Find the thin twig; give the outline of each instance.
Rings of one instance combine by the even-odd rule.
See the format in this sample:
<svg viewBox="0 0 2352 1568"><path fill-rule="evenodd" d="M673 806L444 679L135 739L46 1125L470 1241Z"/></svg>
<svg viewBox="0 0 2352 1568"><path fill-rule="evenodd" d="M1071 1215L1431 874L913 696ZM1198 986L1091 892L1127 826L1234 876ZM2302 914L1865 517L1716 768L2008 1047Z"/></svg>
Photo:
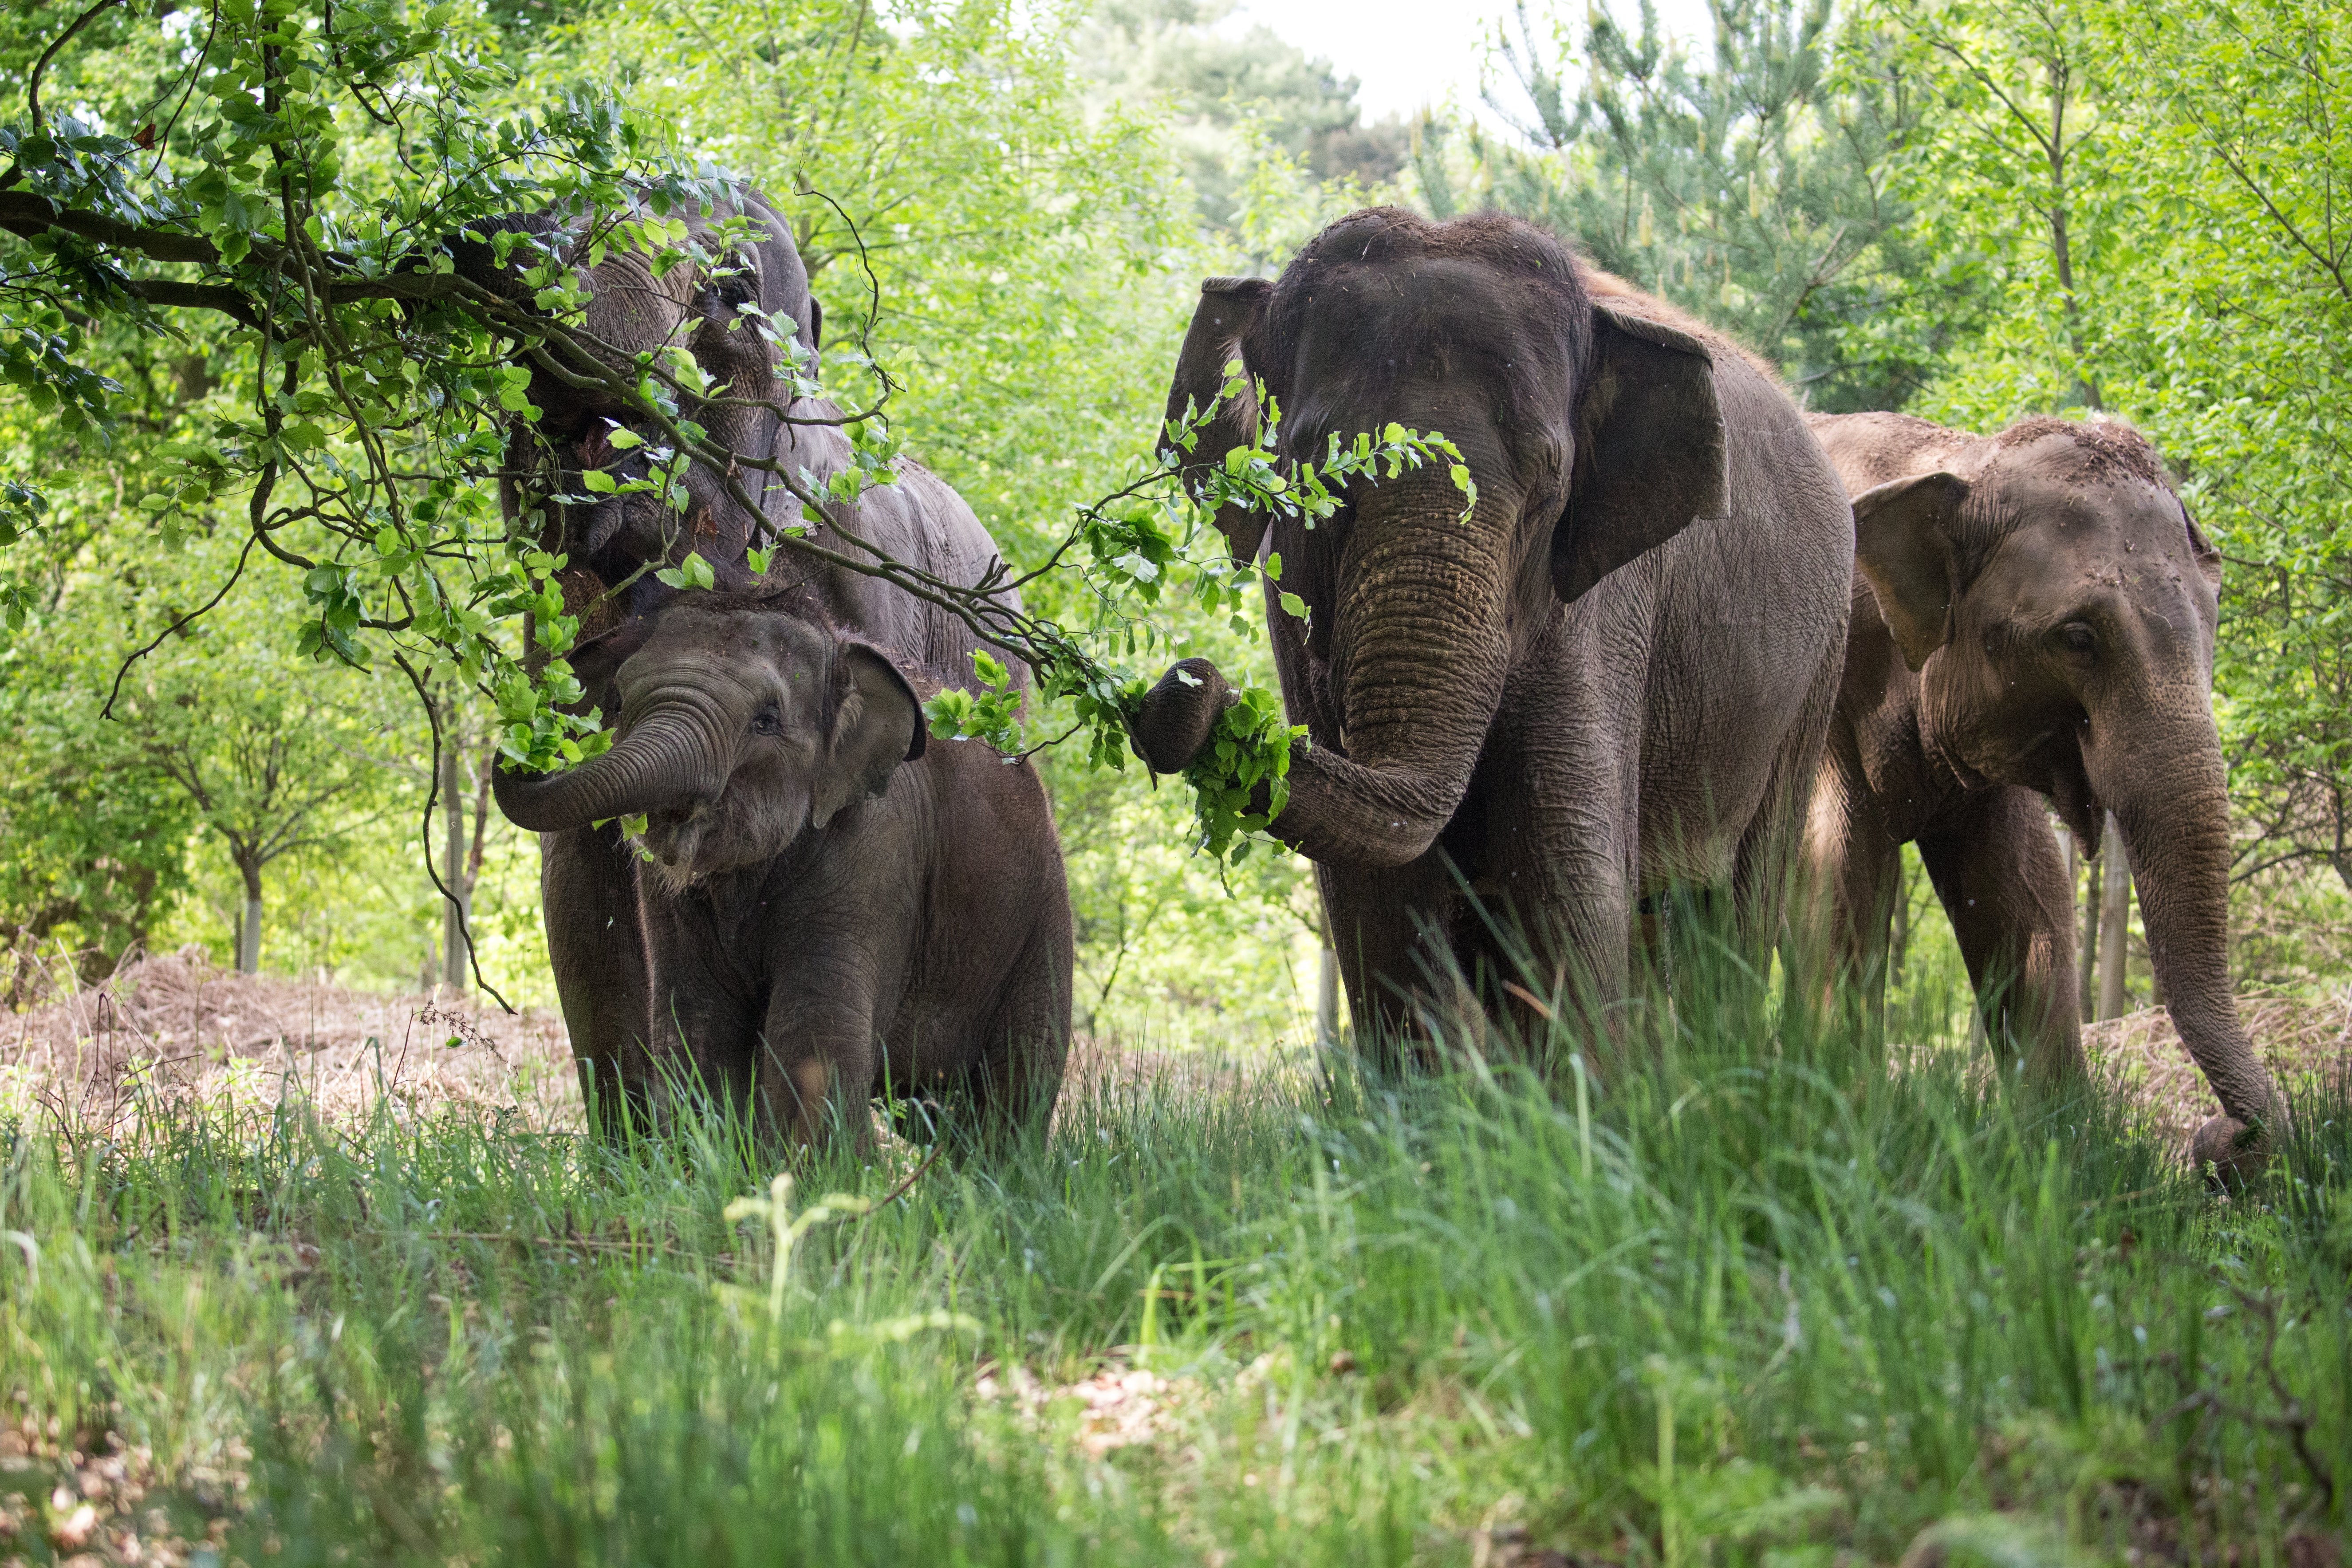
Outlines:
<svg viewBox="0 0 2352 1568"><path fill-rule="evenodd" d="M907 1194L937 1160L945 1148L945 1139L938 1139L926 1157L910 1173L887 1194L853 1221L861 1221L890 1205Z"/></svg>
<svg viewBox="0 0 2352 1568"><path fill-rule="evenodd" d="M27 76L26 100L30 123L37 129L42 125L43 116L39 101L39 88L42 76L56 56L89 21L116 4L120 0L97 0L96 4L79 15L58 37L45 49Z"/></svg>
<svg viewBox="0 0 2352 1568"><path fill-rule="evenodd" d="M442 743L439 716L420 674L403 654L394 653L394 661L410 681L428 719L433 746L432 781L422 820L421 837L427 875L455 912L461 940L465 944L477 984L495 1000L508 1016L517 1016L517 1009L483 976L463 903L444 881L432 861L431 837L440 783Z"/></svg>
<svg viewBox="0 0 2352 1568"><path fill-rule="evenodd" d="M102 720L111 718L111 710L130 669L139 660L157 648L166 640L216 606L236 584L247 565L255 540L249 537L233 571L212 598L200 607L178 618L148 643L131 653L121 663L100 716Z"/></svg>

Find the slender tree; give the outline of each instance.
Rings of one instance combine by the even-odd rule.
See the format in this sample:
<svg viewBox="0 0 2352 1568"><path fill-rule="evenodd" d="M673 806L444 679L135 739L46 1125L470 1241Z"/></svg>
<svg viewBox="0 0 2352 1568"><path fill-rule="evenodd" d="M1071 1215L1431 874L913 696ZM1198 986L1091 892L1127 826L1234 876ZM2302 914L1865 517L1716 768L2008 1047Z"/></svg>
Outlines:
<svg viewBox="0 0 2352 1568"><path fill-rule="evenodd" d="M347 747L352 739L341 716L295 691L258 689L216 679L185 684L132 719L145 732L148 756L158 770L185 793L201 825L220 839L239 879L242 899L236 928L236 966L241 973L258 973L263 940L265 870L287 854L332 844L345 827L336 813L369 784L373 764Z"/></svg>

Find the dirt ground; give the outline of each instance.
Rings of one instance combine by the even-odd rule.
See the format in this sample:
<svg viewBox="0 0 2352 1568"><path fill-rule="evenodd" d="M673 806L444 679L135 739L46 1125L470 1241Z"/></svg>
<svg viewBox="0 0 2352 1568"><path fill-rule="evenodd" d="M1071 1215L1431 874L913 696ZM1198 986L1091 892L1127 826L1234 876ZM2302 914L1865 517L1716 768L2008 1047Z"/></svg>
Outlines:
<svg viewBox="0 0 2352 1568"><path fill-rule="evenodd" d="M381 1096L411 1111L445 1104L514 1107L537 1130L579 1125L582 1104L561 1017L541 1008L509 1016L486 1002L436 994L385 994L344 989L326 983L222 971L194 951L134 958L97 986L58 984L44 1005L0 1020L0 1100L74 1109L109 1124L137 1116L142 1103L193 1095L243 1106L268 1106L289 1095L308 1100L329 1120L346 1122L362 1118Z"/></svg>
<svg viewBox="0 0 2352 1568"><path fill-rule="evenodd" d="M527 1008L509 1016L484 998L444 992L393 994L354 991L326 983L221 970L194 951L134 958L94 987L64 979L43 1003L21 1013L0 1013L0 1111L38 1107L79 1113L110 1127L134 1122L144 1106L192 1097L244 1109L265 1109L289 1096L309 1101L327 1121L346 1125L363 1120L380 1099L390 1098L397 1115L425 1114L439 1107L510 1108L531 1131L577 1130L584 1124L583 1104L562 1016L549 1008ZM1161 1078L1208 1091L1247 1070L1207 1055L1128 1050L1082 1040L1073 1048L1064 1103L1118 1100Z"/></svg>
<svg viewBox="0 0 2352 1568"><path fill-rule="evenodd" d="M190 1096L260 1109L290 1095L308 1100L331 1121L355 1121L387 1096L399 1115L425 1113L439 1106L511 1108L534 1131L580 1127L582 1104L561 1016L539 1007L510 1016L478 997L358 992L325 983L225 972L188 951L134 958L97 986L61 983L40 1006L0 1017L0 1107L71 1109L111 1125L137 1116L142 1104ZM2161 1010L2146 1009L2085 1030L2092 1062L2151 1112L2158 1128L2177 1148L2213 1107L2201 1078ZM2352 1048L2352 988L2322 1000L2249 996L2240 1005L2252 1037L2283 1082L2301 1082L2344 1069ZM1082 1040L1075 1047L1065 1102L1118 1098L1158 1079L1212 1093L1252 1074L1251 1064L1199 1054L1127 1050Z"/></svg>
<svg viewBox="0 0 2352 1568"><path fill-rule="evenodd" d="M2174 1147L2183 1149L2195 1126L2219 1110L2196 1065L2181 1045L2168 1016L2162 1008L2145 1008L2084 1029L2085 1047L2095 1069L2113 1073L2126 1095L2149 1108L2158 1128ZM2336 1076L2352 1064L2352 987L2318 999L2243 994L2239 1000L2240 1016L2257 1049L2283 1088L2291 1089Z"/></svg>

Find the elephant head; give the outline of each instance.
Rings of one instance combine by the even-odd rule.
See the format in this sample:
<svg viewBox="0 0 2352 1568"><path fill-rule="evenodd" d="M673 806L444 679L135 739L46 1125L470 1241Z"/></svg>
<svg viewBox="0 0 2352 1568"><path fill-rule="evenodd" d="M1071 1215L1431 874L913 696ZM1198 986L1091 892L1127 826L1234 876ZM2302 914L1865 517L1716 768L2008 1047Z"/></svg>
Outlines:
<svg viewBox="0 0 2352 1568"><path fill-rule="evenodd" d="M2210 701L2221 562L2162 475L2156 450L2127 426L2032 418L1972 447L1943 469L1876 486L1855 500L1857 560L1906 664L1920 674L1921 739L1965 784L2010 784L2043 792L2084 845L2097 847L2105 812L2114 811L2139 892L2152 962L2180 1037L2213 1087L2226 1113L2199 1130L2194 1152L2226 1173L2260 1160L2263 1129L2276 1124L2280 1102L2237 1017L2226 950L2231 825L2224 766Z"/></svg>
<svg viewBox="0 0 2352 1568"><path fill-rule="evenodd" d="M1236 360L1280 408L1279 453L1319 461L1328 442L1398 425L1451 438L1477 486L1472 514L1442 464L1349 487L1338 514L1311 530L1276 524L1284 584L1309 606L1306 647L1318 670L1313 763L1293 769L1291 805L1273 830L1322 861L1400 866L1425 852L1460 805L1504 691L1506 672L1554 613L1618 566L1725 505L1725 439L1709 344L1654 303L1600 284L1557 238L1517 220L1488 214L1436 226L1409 212L1382 207L1339 220L1303 248L1277 280L1210 279L1181 353L1167 406L1171 422L1213 405ZM1182 768L1211 731L1224 686L1194 668L1157 687L1136 727L1139 750L1161 772ZM1268 413L1253 394L1221 403L1182 464L1192 477L1257 437ZM1237 559L1258 552L1265 520L1230 507L1218 520Z"/></svg>
<svg viewBox="0 0 2352 1568"><path fill-rule="evenodd" d="M886 654L864 642L837 634L816 612L779 607L776 598L703 594L676 600L658 615L585 647L572 658L589 690L616 693L619 729L609 751L566 773L532 779L500 770L494 778L497 799L510 821L536 832L562 832L615 816L646 816L642 846L674 889L731 868L773 858L863 799L884 794L898 763L923 755L926 733L920 704L907 679Z"/></svg>
<svg viewBox="0 0 2352 1568"><path fill-rule="evenodd" d="M616 242L605 222L565 224L546 216L518 216L502 226L532 237L500 264L494 233L462 236L449 247L457 271L511 298L523 293L520 268L549 254L571 264L588 303L568 335L603 367L634 383L633 356L667 348L686 349L708 382L708 395L681 399L680 416L704 426L713 442L736 454L767 459L789 436L777 409L792 399L786 376L795 362L814 367L822 316L788 226L758 194L740 189L685 219L692 249L704 254L657 273L645 250ZM789 513L794 504L779 482L753 468L730 476L697 465L687 474L682 512L650 492L601 496L590 491L582 475L599 470L617 483L645 479L662 441L657 431L637 427L626 401L551 353L533 358L529 395L541 412L536 423L518 423L509 447L507 500L509 516L522 504L516 479L525 475L541 493L580 498L554 507L543 544L567 552L605 584L619 584L646 562L676 562L693 550L710 562L721 587L750 587L741 559L759 525ZM629 615L654 608L670 594L647 575L632 587ZM722 247L716 230L730 219L748 226L750 237Z"/></svg>

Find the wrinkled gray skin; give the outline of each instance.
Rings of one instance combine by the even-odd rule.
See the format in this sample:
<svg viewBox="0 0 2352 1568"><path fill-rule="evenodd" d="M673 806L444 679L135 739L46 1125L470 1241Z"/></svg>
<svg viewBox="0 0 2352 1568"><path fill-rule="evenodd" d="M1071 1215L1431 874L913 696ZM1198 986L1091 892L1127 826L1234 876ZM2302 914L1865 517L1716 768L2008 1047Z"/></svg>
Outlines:
<svg viewBox="0 0 2352 1568"><path fill-rule="evenodd" d="M2231 1178L2260 1166L2269 1144L2249 1127L2277 1124L2277 1094L2238 1021L2227 961L2229 799L2210 695L2221 563L2163 478L2155 450L2127 426L2032 419L1985 439L1899 415L1815 416L1812 424L1855 501L1857 552L1851 636L1839 703L1808 834L1809 885L1821 890L1832 949L1849 974L1881 988L1902 843L1916 842L1989 1011L1988 1037L2039 1083L2058 1083L2083 1073L2071 893L2043 797L2087 848L2097 848L2105 811L2114 810L2138 889L2154 965L2179 1032L2224 1110L2196 1132L2192 1153Z"/></svg>
<svg viewBox="0 0 2352 1568"><path fill-rule="evenodd" d="M551 835L580 832L593 819L645 814L646 854L634 877L649 972L650 1015L639 1025L662 1057L734 1104L751 1106L769 1137L803 1145L845 1131L863 1142L867 1100L887 1089L970 1102L988 1142L1041 1131L1060 1082L1069 1026L1073 935L1061 857L1044 789L1034 770L971 742L927 744L919 700L896 664L872 643L837 634L808 608L740 595L685 597L577 656L593 678L617 661L618 731L611 750L572 771L537 778L497 774L499 805L517 824ZM658 1123L672 1079L656 1078L646 1089Z"/></svg>
<svg viewBox="0 0 2352 1568"><path fill-rule="evenodd" d="M1438 225L1382 208L1341 219L1302 250L1278 281L1210 279L1171 386L1171 416L1215 398L1226 362L1240 358L1281 404L1283 448L1297 458L1393 421L1457 442L1479 489L1472 518L1442 468L1351 489L1342 513L1318 527L1220 517L1236 558L1272 547L1311 615L1303 627L1269 599L1269 623L1287 710L1312 738L1292 759L1290 802L1271 830L1313 859L1360 1037L1378 1050L1410 1029L1432 975L1493 963L1484 918L1456 883L1456 871L1488 910L1526 929L1535 962L1502 976L1597 1010L1630 994L1637 899L1674 883L1735 889L1744 939L1769 949L1844 647L1851 510L1803 419L1772 377L1669 308L1587 268L1551 236L1498 216ZM1181 767L1205 741L1226 689L1214 668L1196 659L1153 689L1136 728L1139 752L1161 772ZM1212 463L1256 429L1255 405L1222 411L1191 458Z"/></svg>
<svg viewBox="0 0 2352 1568"><path fill-rule="evenodd" d="M829 620L911 668L936 670L951 685L969 681L974 638L952 616L870 577L778 552L768 580L754 579L743 560L756 517L734 499L721 477L697 466L686 479L691 501L682 519L651 496L604 499L591 506L551 508L542 543L571 558L559 580L583 638L625 628L675 596L649 574L620 587L642 564L678 562L691 550L710 561L720 590L796 584L814 595ZM820 315L788 227L756 192L742 191L736 204L765 234L731 277L681 267L655 279L644 256L615 251L585 273L587 332L621 357L666 343L685 344L724 397L780 400L781 354L815 355ZM542 889L552 969L584 1089L607 1136L618 1131L623 1108L646 1095L651 1068L644 1030L651 1010L645 925L631 854L612 825L570 828L542 837ZM599 466L617 479L643 478L648 447L616 452L608 437L614 422L628 423L625 405L535 367L530 395L543 416L514 431L504 492L509 518L522 503L514 476L530 475L532 493L585 495L582 468ZM899 463L899 480L845 507L848 530L891 555L950 581L976 583L999 553L985 530L954 490L909 460ZM834 425L790 425L765 408L686 408L732 451L770 455L823 479L848 466L849 442ZM737 478L769 527L799 520L801 506L779 483L752 469ZM461 240L450 247L458 271L497 289L520 290L512 272L499 272L488 245ZM793 334L782 344L770 344L735 309L749 300ZM581 237L544 219L521 217L511 225L575 247ZM812 541L855 556L859 549L820 524ZM831 405L806 402L790 410L796 418L835 417ZM586 701L613 712L612 693L591 688ZM688 224L704 233L723 211Z"/></svg>

